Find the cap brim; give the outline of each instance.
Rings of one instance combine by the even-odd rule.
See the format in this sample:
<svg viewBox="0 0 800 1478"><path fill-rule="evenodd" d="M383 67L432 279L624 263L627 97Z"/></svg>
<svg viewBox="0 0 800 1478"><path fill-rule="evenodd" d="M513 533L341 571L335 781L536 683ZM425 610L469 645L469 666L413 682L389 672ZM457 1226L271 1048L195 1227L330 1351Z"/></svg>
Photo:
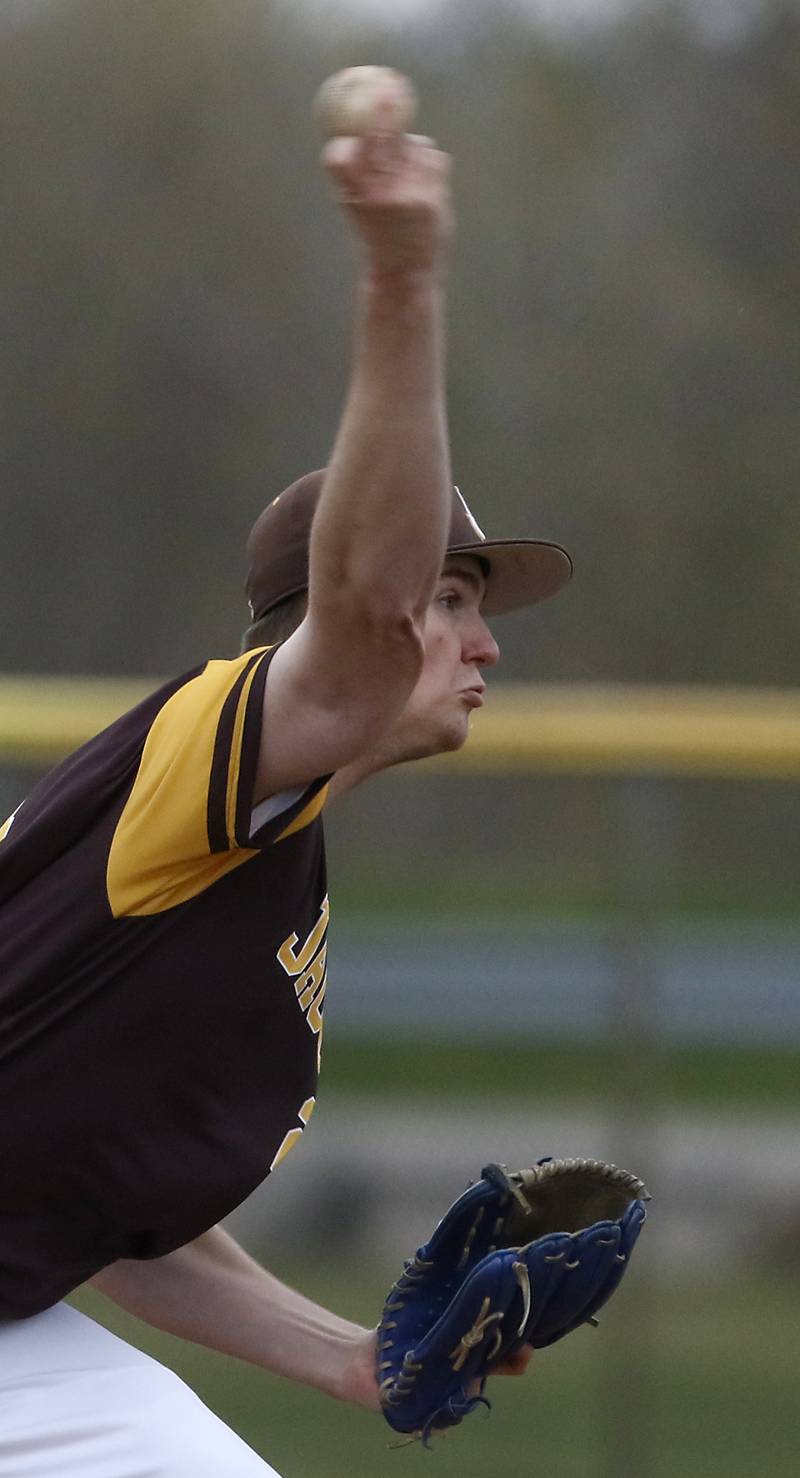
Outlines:
<svg viewBox="0 0 800 1478"><path fill-rule="evenodd" d="M505 614L545 600L558 593L570 580L573 570L572 559L561 546L543 541L526 540L477 542L449 547L448 553L472 554L488 559L491 569L481 610L488 616Z"/></svg>

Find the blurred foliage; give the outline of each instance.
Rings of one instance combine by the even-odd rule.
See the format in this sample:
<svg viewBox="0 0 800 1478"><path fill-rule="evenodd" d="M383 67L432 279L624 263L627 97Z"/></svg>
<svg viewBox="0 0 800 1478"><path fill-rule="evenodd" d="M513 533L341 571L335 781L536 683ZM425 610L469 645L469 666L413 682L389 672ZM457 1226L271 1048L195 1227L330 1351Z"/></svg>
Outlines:
<svg viewBox="0 0 800 1478"><path fill-rule="evenodd" d="M643 1478L751 1478L753 1472L775 1478L796 1478L796 1373L800 1352L797 1322L788 1315L798 1293L797 1273L770 1274L749 1269L732 1277L662 1285L647 1308L649 1327L642 1329L633 1277L605 1312L599 1332L583 1330L537 1356L534 1370L522 1381L494 1381L492 1418L475 1417L426 1454L418 1445L390 1452L391 1432L373 1418L245 1367L138 1327L96 1295L80 1294L79 1304L185 1374L197 1391L282 1473L309 1473L325 1478L393 1478L399 1462L411 1474L434 1471L442 1478L502 1471L520 1478L531 1471L555 1478L605 1478L615 1473L616 1442L625 1444ZM332 1269L319 1263L273 1268L280 1276L349 1317L371 1323L386 1291L386 1273L366 1267ZM627 1406L621 1431L614 1433L607 1397L615 1371Z"/></svg>
<svg viewBox="0 0 800 1478"><path fill-rule="evenodd" d="M453 152L460 225L453 270L450 380L455 470L489 533L531 533L563 540L577 559L574 586L542 610L496 623L509 676L796 683L798 500L799 238L800 14L794 1L661 3L608 7L606 26L543 29L517 0L421 7L384 28L331 7L252 0L45 0L0 8L0 248L3 262L0 355L4 495L0 507L2 669L168 674L235 650L242 622L243 538L262 504L301 470L325 462L335 432L347 369L352 268L346 234L321 180L308 104L321 78L341 64L380 59L412 72L422 97L421 124ZM602 873L619 828L609 787L516 781L469 789L470 851L480 853L463 901L516 897L518 907L614 906L616 884ZM796 896L800 864L797 788L689 786L664 824L675 859L669 906L785 908ZM345 889L443 898L453 888L465 786L434 780L405 795L393 814L396 870L373 829L397 794L380 786L350 807L336 859Z"/></svg>
<svg viewBox="0 0 800 1478"><path fill-rule="evenodd" d="M461 226L453 276L451 388L455 466L481 520L491 530L561 537L576 555L577 581L568 596L503 630L509 674L779 682L796 680L794 551L798 541L798 197L794 185L800 133L800 19L795 4L774 0L724 45L713 45L677 5L638 6L595 36L538 31L515 5L480 3L389 30L304 24L304 8L245 0L167 0L135 6L112 0L7 6L0 50L3 301L3 667L25 670L170 671L233 648L241 618L241 543L264 500L300 471L328 455L348 364L349 247L318 172L308 104L319 79L342 63L379 57L412 71L423 99L422 121L454 154Z"/></svg>
<svg viewBox="0 0 800 1478"><path fill-rule="evenodd" d="M509 675L795 682L798 431L798 197L794 184L800 132L800 16L791 0L770 0L725 30L725 0L705 32L685 5L623 6L619 23L594 32L537 29L515 4L452 6L382 31L333 13L312 25L303 7L248 0L165 0L135 7L118 0L49 0L34 6L6 5L0 17L3 495L0 509L2 666L5 670L171 672L235 649L241 619L242 544L262 503L302 469L325 461L335 429L348 361L349 247L318 171L308 104L321 77L342 64L380 58L412 71L422 96L422 123L453 152L460 227L453 273L450 377L455 468L485 527L561 538L576 555L577 579L567 595L531 615L497 623ZM689 890L726 903L795 892L798 826L775 793L708 806L709 787L688 806L687 852L698 860ZM596 894L597 866L561 854L581 830L552 824L551 849L569 886L557 881L553 901ZM704 839L731 829L736 878L703 864ZM567 789L552 786L544 806L552 818ZM439 799L425 813L436 827L451 803ZM530 834L533 799L514 810ZM739 869L751 832L757 837L751 867ZM412 799L407 812L417 830L426 818Z"/></svg>

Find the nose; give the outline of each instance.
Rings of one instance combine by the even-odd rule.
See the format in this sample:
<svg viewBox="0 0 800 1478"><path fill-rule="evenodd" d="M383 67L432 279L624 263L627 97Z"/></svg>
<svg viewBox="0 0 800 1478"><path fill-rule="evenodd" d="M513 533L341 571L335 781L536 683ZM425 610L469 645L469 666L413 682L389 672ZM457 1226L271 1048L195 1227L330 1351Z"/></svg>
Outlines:
<svg viewBox="0 0 800 1478"><path fill-rule="evenodd" d="M470 629L469 640L465 645L464 660L480 666L494 666L499 661L500 653L499 647L483 617L476 611L474 626Z"/></svg>

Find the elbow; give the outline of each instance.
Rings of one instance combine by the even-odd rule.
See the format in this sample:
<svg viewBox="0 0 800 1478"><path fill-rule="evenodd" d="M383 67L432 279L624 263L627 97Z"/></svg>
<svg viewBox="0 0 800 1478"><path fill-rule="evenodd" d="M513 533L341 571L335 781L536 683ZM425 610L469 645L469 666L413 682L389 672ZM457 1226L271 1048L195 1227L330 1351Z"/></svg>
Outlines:
<svg viewBox="0 0 800 1478"><path fill-rule="evenodd" d="M364 602L310 603L307 630L309 650L316 654L311 665L303 664L303 691L313 691L315 708L336 721L325 725L329 733L334 729L342 746L330 768L338 768L373 747L402 712L422 672L425 658L424 625L410 609L398 609L385 599L371 598Z"/></svg>
<svg viewBox="0 0 800 1478"><path fill-rule="evenodd" d="M349 657L352 669L381 673L388 689L396 685L413 687L421 672L424 661L424 619L408 602L393 599L391 592L370 590L366 593L342 589L334 600L315 601L312 594L309 604L309 614L318 631L324 631Z"/></svg>
<svg viewBox="0 0 800 1478"><path fill-rule="evenodd" d="M349 636L343 648L356 690L366 698L370 694L373 700L364 706L373 713L373 721L390 723L404 705L416 685L423 669L425 654L423 625L411 612L393 609L384 605L372 606L354 614Z"/></svg>
<svg viewBox="0 0 800 1478"><path fill-rule="evenodd" d="M371 613L369 619L375 641L414 685L421 672L424 661L424 630L422 620L410 611L388 606Z"/></svg>

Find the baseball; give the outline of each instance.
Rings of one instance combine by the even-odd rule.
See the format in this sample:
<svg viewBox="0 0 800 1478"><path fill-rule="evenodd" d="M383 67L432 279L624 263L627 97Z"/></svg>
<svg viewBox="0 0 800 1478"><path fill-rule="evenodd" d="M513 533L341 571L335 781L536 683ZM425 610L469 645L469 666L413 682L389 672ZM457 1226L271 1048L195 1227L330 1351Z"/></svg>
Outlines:
<svg viewBox="0 0 800 1478"><path fill-rule="evenodd" d="M313 111L318 126L324 137L359 136L375 131L398 133L408 132L416 114L417 98L411 81L398 71L384 66L365 65L351 67L334 74L323 83L316 96Z"/></svg>

